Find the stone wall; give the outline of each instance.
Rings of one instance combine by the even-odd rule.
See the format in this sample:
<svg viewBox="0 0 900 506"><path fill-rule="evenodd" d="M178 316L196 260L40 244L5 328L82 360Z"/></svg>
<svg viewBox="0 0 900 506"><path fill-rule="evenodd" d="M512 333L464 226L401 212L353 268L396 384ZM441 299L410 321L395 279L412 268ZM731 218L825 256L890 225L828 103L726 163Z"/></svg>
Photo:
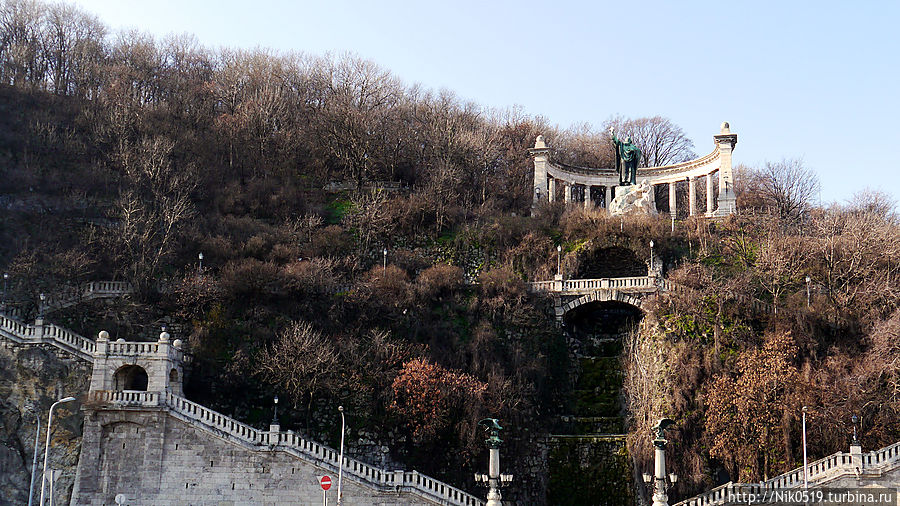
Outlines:
<svg viewBox="0 0 900 506"><path fill-rule="evenodd" d="M322 503L322 492L316 477L327 473L335 483L329 493L329 502L336 504L337 474L285 452L250 448L183 421L169 414L165 408L135 410L124 408L90 411L85 422L82 455L78 470L78 486L73 495L73 504L96 505L112 504L117 494L124 494L129 505L185 506L202 504L229 505L317 505ZM365 486L353 476L344 474L344 505L386 505L438 504L418 495L414 496L406 491L378 490Z"/></svg>

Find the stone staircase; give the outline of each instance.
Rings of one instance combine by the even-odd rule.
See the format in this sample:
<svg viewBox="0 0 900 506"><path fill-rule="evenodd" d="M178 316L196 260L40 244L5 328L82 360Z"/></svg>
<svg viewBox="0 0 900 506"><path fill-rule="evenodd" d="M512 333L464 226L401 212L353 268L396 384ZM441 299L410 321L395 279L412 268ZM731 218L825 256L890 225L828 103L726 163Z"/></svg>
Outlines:
<svg viewBox="0 0 900 506"><path fill-rule="evenodd" d="M416 471L384 470L345 456L341 463L337 450L306 439L291 431L267 431L258 429L169 392L113 391L89 391L88 401L94 405L103 405L118 409L166 409L170 415L213 436L225 439L256 451L283 452L334 473L340 470L350 479L381 492L406 493L426 499L428 503L452 506L480 506L485 503L477 497ZM78 359L94 364L98 347L96 342L67 329L39 319L33 324L22 322L0 308L0 338L18 344L51 346ZM85 300L120 296L130 293L130 286L115 282L98 282L90 284L76 296L55 298L53 304L56 309ZM150 342L112 342L105 347L109 352L126 354L133 357L145 355L154 357L158 352L158 344Z"/></svg>

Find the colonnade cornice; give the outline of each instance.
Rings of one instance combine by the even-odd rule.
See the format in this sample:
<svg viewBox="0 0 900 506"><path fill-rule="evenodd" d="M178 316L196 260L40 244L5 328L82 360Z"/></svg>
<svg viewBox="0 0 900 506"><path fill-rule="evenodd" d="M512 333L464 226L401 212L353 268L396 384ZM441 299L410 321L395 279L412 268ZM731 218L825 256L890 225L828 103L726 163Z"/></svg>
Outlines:
<svg viewBox="0 0 900 506"><path fill-rule="evenodd" d="M702 157L685 162L670 165L646 168L638 168L637 180L647 179L650 184L661 184L682 181L692 177L706 176L716 172L720 168L718 162L720 152L717 146L712 152ZM615 186L619 184L617 174L614 169L578 167L548 160L547 169L547 174L556 179L574 184L601 186Z"/></svg>

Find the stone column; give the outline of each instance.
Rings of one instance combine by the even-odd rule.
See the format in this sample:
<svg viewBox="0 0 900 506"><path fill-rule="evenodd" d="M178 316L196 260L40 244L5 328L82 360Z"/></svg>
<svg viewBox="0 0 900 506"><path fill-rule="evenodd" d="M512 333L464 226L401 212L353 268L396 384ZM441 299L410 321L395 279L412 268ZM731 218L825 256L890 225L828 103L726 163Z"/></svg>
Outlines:
<svg viewBox="0 0 900 506"><path fill-rule="evenodd" d="M668 182L669 200L669 208L670 216L677 217L677 210L676 187L676 182Z"/></svg>
<svg viewBox="0 0 900 506"><path fill-rule="evenodd" d="M584 207L586 210L591 209L592 205L591 194L591 185L584 185Z"/></svg>
<svg viewBox="0 0 900 506"><path fill-rule="evenodd" d="M612 186L605 186L604 189L604 208L609 209L611 201Z"/></svg>
<svg viewBox="0 0 900 506"><path fill-rule="evenodd" d="M542 199L547 191L548 185L548 178L547 169L549 162L549 150L544 141L543 136L539 135L536 139L534 147L528 151L534 159L533 196L533 207Z"/></svg>
<svg viewBox="0 0 900 506"><path fill-rule="evenodd" d="M689 216L696 216L696 176L689 176Z"/></svg>
<svg viewBox="0 0 900 506"><path fill-rule="evenodd" d="M552 203L555 199L557 188L557 180L554 178L549 178L548 185L549 183L548 201Z"/></svg>
<svg viewBox="0 0 900 506"><path fill-rule="evenodd" d="M571 203L572 201L573 184L565 180L564 185L564 202L567 204Z"/></svg>
<svg viewBox="0 0 900 506"><path fill-rule="evenodd" d="M713 173L711 173L706 176L706 214L711 216L714 211L713 204Z"/></svg>
<svg viewBox="0 0 900 506"><path fill-rule="evenodd" d="M714 140L719 153L719 184L717 208L714 215L722 216L733 214L736 210L736 200L733 188L732 157L732 153L737 141L737 135L730 132L730 126L727 122L723 122L720 131L720 135L714 135Z"/></svg>

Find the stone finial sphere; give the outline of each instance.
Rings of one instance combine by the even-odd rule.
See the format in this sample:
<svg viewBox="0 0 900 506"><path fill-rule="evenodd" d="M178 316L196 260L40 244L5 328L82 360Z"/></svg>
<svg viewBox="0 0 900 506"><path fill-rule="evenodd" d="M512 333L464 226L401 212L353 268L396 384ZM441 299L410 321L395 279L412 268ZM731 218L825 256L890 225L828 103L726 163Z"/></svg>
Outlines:
<svg viewBox="0 0 900 506"><path fill-rule="evenodd" d="M168 342L170 337L170 333L164 331L160 333L159 338L159 342Z"/></svg>
<svg viewBox="0 0 900 506"><path fill-rule="evenodd" d="M99 340L108 340L109 338L109 334L107 331L103 330L99 332L98 337Z"/></svg>
<svg viewBox="0 0 900 506"><path fill-rule="evenodd" d="M726 121L721 124L721 128L720 129L722 134L730 133L730 127L729 123Z"/></svg>
<svg viewBox="0 0 900 506"><path fill-rule="evenodd" d="M114 342L119 343L123 343L125 342L124 338L119 338Z"/></svg>
<svg viewBox="0 0 900 506"><path fill-rule="evenodd" d="M183 341L180 339L175 339L173 342L173 346L178 349L181 349L183 345Z"/></svg>

